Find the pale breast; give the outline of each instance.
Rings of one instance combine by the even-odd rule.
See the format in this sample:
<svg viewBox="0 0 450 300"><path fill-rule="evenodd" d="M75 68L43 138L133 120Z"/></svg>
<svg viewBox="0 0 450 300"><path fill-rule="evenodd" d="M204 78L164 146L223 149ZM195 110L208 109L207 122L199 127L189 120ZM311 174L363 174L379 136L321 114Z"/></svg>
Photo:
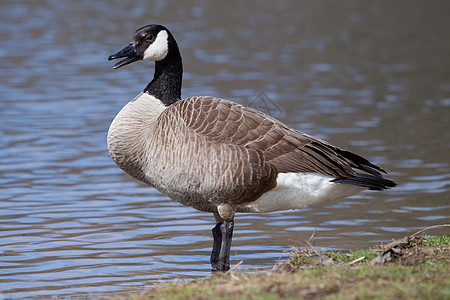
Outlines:
<svg viewBox="0 0 450 300"><path fill-rule="evenodd" d="M122 109L114 119L108 131L107 142L109 153L118 166L131 176L139 180L143 180L143 164L147 145L149 137L154 129L155 123L158 117L166 107L156 98L146 93L141 93L126 105Z"/></svg>

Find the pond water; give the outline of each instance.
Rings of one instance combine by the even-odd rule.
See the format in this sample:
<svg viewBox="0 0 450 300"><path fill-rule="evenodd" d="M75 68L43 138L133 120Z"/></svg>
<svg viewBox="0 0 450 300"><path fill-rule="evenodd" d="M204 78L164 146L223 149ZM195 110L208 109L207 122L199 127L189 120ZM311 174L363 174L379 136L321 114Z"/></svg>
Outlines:
<svg viewBox="0 0 450 300"><path fill-rule="evenodd" d="M155 190L128 177L111 161L106 146L106 133L110 123L121 107L143 89L153 75L153 63L141 62L114 71L107 57L127 44L134 30L143 24L158 23L166 25L177 38L184 60L183 96L212 95L259 107L293 127L325 139L334 144L362 155L383 167L398 184L397 188L383 192L364 192L348 199L316 205L303 210L260 214L237 214L231 260L242 269L269 267L286 257L291 246L303 246L314 232L317 247L332 249L361 248L407 235L426 227L450 222L450 68L450 1L386 1L368 2L247 1L240 3L212 1L143 1L132 5L122 1L40 1L9 0L0 2L1 71L0 76L0 274L0 298L84 298L143 289L162 280L191 279L210 275L209 257L212 244L211 229L214 225L213 216L177 204ZM449 233L448 229L435 229L430 234Z"/></svg>

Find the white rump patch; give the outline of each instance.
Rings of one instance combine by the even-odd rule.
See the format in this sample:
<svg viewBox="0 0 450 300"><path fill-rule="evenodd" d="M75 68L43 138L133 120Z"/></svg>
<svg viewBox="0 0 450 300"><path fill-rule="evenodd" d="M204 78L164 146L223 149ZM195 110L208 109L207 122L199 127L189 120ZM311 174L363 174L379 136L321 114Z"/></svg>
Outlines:
<svg viewBox="0 0 450 300"><path fill-rule="evenodd" d="M245 206L238 210L252 212L267 212L291 209L299 209L304 208L309 205L335 199L344 198L358 193L368 188L347 184L343 184L331 182L335 177L314 173L279 173L277 180L277 186L273 189L267 192L255 201Z"/></svg>
<svg viewBox="0 0 450 300"><path fill-rule="evenodd" d="M157 36L153 43L149 45L149 46L145 51L143 56L143 60L158 61L162 60L167 56L168 52L168 32L165 30L161 30L157 35Z"/></svg>

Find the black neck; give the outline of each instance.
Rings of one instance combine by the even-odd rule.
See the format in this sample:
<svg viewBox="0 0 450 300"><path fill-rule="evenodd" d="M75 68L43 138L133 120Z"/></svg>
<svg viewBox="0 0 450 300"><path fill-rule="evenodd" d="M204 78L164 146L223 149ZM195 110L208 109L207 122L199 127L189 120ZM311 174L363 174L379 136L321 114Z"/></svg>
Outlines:
<svg viewBox="0 0 450 300"><path fill-rule="evenodd" d="M168 106L181 99L182 72L183 73L181 56L178 47L170 49L169 54L165 59L155 62L155 67L154 78L143 91L161 100L164 105Z"/></svg>

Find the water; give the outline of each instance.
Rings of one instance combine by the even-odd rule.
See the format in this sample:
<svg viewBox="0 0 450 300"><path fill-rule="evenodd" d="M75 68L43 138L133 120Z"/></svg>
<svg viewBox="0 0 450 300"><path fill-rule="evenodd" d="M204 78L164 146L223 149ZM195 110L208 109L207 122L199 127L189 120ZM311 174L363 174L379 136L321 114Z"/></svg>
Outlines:
<svg viewBox="0 0 450 300"><path fill-rule="evenodd" d="M185 68L183 96L214 95L249 105L262 92L282 110L271 112L290 125L362 155L385 168L400 186L382 193L366 192L348 199L317 205L301 211L286 211L267 214L238 214L231 256L233 265L243 260L242 269L268 267L287 256L291 245L299 246L315 232L315 244L323 248L338 249L362 248L403 236L432 225L448 223L450 214L449 187L450 182L449 151L450 83L449 78L450 54L449 2L397 1L320 3L277 1L235 3L198 1L173 2L149 1L131 5L120 1L10 1L0 2L1 71L0 85L0 298L64 298L97 297L116 292L137 291L162 280L202 278L210 273L208 260L212 243L210 229L215 225L212 216L177 204L152 189L129 178L111 161L106 148L106 132L112 119L122 106L146 85L153 72L152 63L136 63L116 71L105 58L126 45L135 29L147 23L161 23L169 27L177 38L183 55ZM438 229L431 234L449 234L448 230Z"/></svg>

